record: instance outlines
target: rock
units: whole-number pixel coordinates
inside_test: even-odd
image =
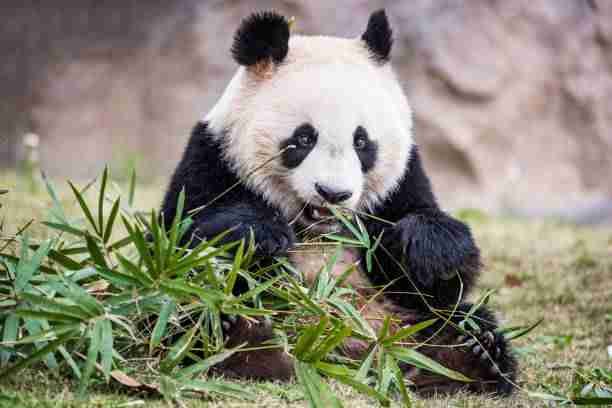
[[[612,196],[612,2],[605,0],[469,0],[413,0],[409,2],[302,1],[258,1],[257,9],[272,7],[297,18],[297,31],[348,36],[360,36],[371,10],[385,6],[394,26],[396,40],[393,55],[395,67],[414,107],[416,134],[442,202],[450,207],[469,206],[499,210],[506,208],[568,209],[592,199],[598,204]],[[169,172],[175,164],[194,121],[202,116],[219,96],[236,67],[229,54],[232,36],[241,18],[254,10],[253,2],[180,0],[173,1],[125,2],[120,6],[89,1],[64,0],[42,7],[13,0],[23,6],[2,6],[9,11],[1,14],[5,46],[0,46],[0,72],[18,75],[7,95],[17,108],[5,113],[15,131],[31,131],[41,136],[42,165],[53,174],[88,177],[99,170],[104,163],[136,152],[145,158],[140,173]],[[15,70],[7,65],[8,57],[17,57]]]

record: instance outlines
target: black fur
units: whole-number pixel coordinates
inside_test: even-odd
[[[370,277],[374,284],[385,285],[394,280],[388,288],[388,296],[400,305],[409,308],[423,308],[428,304],[435,307],[441,307],[461,301],[473,286],[479,272],[480,264],[480,255],[468,226],[440,210],[433,195],[430,183],[423,170],[417,148],[413,147],[405,174],[397,190],[373,212],[376,217],[393,222],[394,226],[376,221],[367,221],[369,232],[377,237],[383,233],[382,243],[375,253],[376,262]],[[415,296],[414,292],[420,292],[425,296]]]
[[[180,191],[185,188],[185,211],[189,211],[204,205],[211,204],[193,215],[193,224],[188,234],[196,238],[210,238],[230,228],[235,229],[225,237],[223,242],[230,242],[244,238],[248,239],[251,231],[253,231],[259,254],[263,256],[283,255],[293,244],[295,239],[293,231],[280,211],[267,205],[262,196],[249,190],[245,185],[238,183],[238,178],[224,158],[220,144],[213,137],[206,123],[198,123],[195,127],[181,160],[172,178],[163,202],[162,212],[165,223],[169,226],[174,218],[176,211],[176,205]],[[231,186],[235,187],[228,191]]]
[[[375,12],[370,16],[366,30],[361,37],[370,52],[373,59],[380,64],[385,63],[389,60],[393,42],[392,31],[384,9]]]
[[[360,149],[355,146],[355,149],[359,158],[361,165],[362,172],[366,173],[373,168],[377,160],[378,146],[376,142],[370,140],[366,129],[360,126],[354,131],[354,143],[356,143],[358,138],[363,138],[367,141],[364,147]]]
[[[284,150],[281,156],[282,164],[289,169],[297,167],[308,155],[312,150],[316,144],[318,136],[316,131],[312,125],[305,123],[296,128],[296,129],[291,137],[280,144],[280,149]],[[311,143],[305,145],[299,142],[303,138],[311,139]]]
[[[245,66],[251,66],[265,60],[270,60],[277,64],[281,63],[285,58],[288,52],[288,46],[290,31],[288,22],[286,18],[272,11],[264,11],[266,12],[255,13],[243,20],[234,37],[234,41],[231,50],[233,57],[238,64]]]

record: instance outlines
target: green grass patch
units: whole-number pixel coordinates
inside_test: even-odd
[[[612,342],[612,274],[612,234],[605,230],[587,229],[552,223],[528,223],[491,217],[470,210],[460,214],[471,223],[484,255],[485,267],[478,293],[503,314],[509,327],[542,320],[537,328],[515,341],[522,371],[516,395],[507,400],[462,394],[421,400],[406,391],[404,381],[395,368],[406,352],[434,371],[443,370],[411,349],[397,350],[392,344],[403,339],[372,332],[362,318],[333,306],[346,301],[347,290],[323,271],[313,287],[304,287],[284,261],[267,270],[254,270],[252,242],[217,245],[218,240],[206,241],[189,250],[178,245],[190,222],[177,219],[167,230],[155,212],[163,187],[154,185],[136,187],[135,177],[116,184],[105,170],[99,179],[80,186],[54,187],[52,183],[39,181],[39,188],[31,189],[31,180],[0,173],[0,366],[0,406],[83,406],[137,406],[317,406],[393,404],[420,406],[528,406],[536,404],[602,404],[612,398],[612,360],[606,349]],[[296,358],[297,380],[286,384],[233,381],[208,375],[209,367],[237,351],[223,348],[220,314],[268,318],[283,333],[279,344]],[[369,341],[378,354],[376,360],[347,361],[337,354],[337,346],[348,336],[357,336]],[[361,226],[337,214],[353,235],[348,244],[374,249],[377,237],[369,237]],[[238,278],[246,279],[251,289],[240,297],[231,292]],[[337,245],[347,244],[346,238],[336,238]],[[405,331],[405,337],[422,328]]]

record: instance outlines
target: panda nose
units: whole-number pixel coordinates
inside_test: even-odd
[[[326,201],[331,204],[337,204],[347,200],[352,196],[352,192],[345,190],[341,191],[337,191],[331,188],[325,186],[315,182],[315,188],[319,195]]]

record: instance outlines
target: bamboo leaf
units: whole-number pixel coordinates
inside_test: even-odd
[[[417,333],[425,329],[435,323],[439,319],[435,318],[433,319],[427,320],[398,330],[392,335],[383,338],[379,341],[385,345],[391,345],[396,342],[400,341]]]
[[[306,327],[298,339],[293,352],[296,357],[301,360],[306,360],[306,355],[311,349],[314,344],[319,338],[324,331],[330,319],[326,316],[322,316],[319,321],[319,323],[315,326]]]
[[[233,290],[242,262],[245,244],[244,239],[240,241],[240,244],[234,256],[234,260],[231,271],[227,275],[226,280],[225,293],[229,295],[233,292]]]
[[[103,329],[102,320],[97,320],[94,325],[89,331],[89,345],[85,364],[79,385],[78,392],[80,398],[84,396],[88,387],[91,375],[96,365],[97,359],[102,345]]]
[[[19,319],[15,314],[11,314],[6,317],[3,323],[4,327],[3,328],[2,344],[12,347],[10,344],[16,340],[19,326]],[[3,367],[7,364],[12,353],[7,351],[0,351],[0,366]]]
[[[201,361],[186,367],[178,371],[176,378],[180,381],[187,379],[206,372],[210,368],[215,365],[225,360],[231,356],[238,351],[240,347],[237,348],[229,349],[209,357]]]
[[[396,347],[387,348],[396,359],[409,364],[415,367],[427,370],[436,374],[439,374],[457,381],[466,382],[472,382],[473,380],[458,372],[447,368],[437,362],[413,349]]]
[[[101,326],[100,331],[101,331],[100,360],[102,371],[105,377],[107,382],[108,382],[110,378],[110,374],[112,366],[113,358],[113,345],[114,341],[113,336],[113,330],[112,325],[110,320],[103,319],[99,321]]]
[[[49,343],[45,346],[39,349],[33,353],[23,360],[20,361],[7,369],[0,372],[0,378],[8,377],[13,375],[22,369],[36,362],[41,360],[67,342],[67,341],[76,334],[73,332],[68,332]]]
[[[160,345],[163,337],[166,332],[167,323],[171,315],[176,310],[176,305],[174,301],[168,298],[166,298],[163,303],[156,323],[152,332],[151,337],[149,344],[149,350],[151,354],[154,349]]]
[[[102,235],[101,234],[98,228],[91,212],[84,199],[82,195],[78,190],[72,183],[73,182],[68,181],[69,186],[72,190],[83,213],[98,236]]]
[[[105,193],[108,177],[108,166],[105,166],[102,175],[99,194],[98,199],[98,224],[100,238],[101,237],[105,236],[104,226],[104,207]]]
[[[120,196],[114,203],[112,208],[104,230],[103,241],[106,244],[110,240],[116,219],[119,211],[120,205]]]

